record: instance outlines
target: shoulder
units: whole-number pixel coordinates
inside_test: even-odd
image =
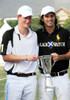
[[[38,37],[41,36],[42,33],[43,35],[44,29],[42,28],[37,30],[36,29],[36,33]]]
[[[8,30],[3,34],[3,38],[7,38],[7,39],[12,37],[14,29],[13,27],[12,29]]]
[[[43,28],[36,30],[37,35],[38,34],[42,32],[43,30]]]
[[[33,35],[37,36],[36,32],[31,29],[29,29],[32,34]]]
[[[62,27],[59,27],[59,30],[65,33],[70,33],[70,31],[69,31],[66,29]]]
[[[11,29],[6,31],[3,35],[2,39],[6,41],[11,40],[12,40],[13,36],[14,28]]]
[[[69,31],[66,29],[62,27],[60,27],[58,31],[58,32],[60,35],[61,36],[62,36],[67,39],[70,39],[70,31]]]

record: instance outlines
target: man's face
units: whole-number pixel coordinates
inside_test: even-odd
[[[51,12],[43,16],[42,20],[44,23],[45,27],[53,27],[55,25],[55,21],[56,17],[54,13]]]
[[[21,26],[25,28],[29,28],[30,25],[32,21],[32,16],[28,16],[26,17],[20,16],[19,18],[19,22]]]

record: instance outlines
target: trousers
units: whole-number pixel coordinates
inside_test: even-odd
[[[37,80],[36,75],[31,76],[27,77],[20,77],[13,75],[7,75],[7,80],[5,88],[5,100],[35,100],[36,89],[37,85]]]
[[[54,91],[46,91],[45,88],[45,75],[44,74],[40,74],[38,82],[39,90],[39,100],[53,100],[54,92],[57,98],[57,100],[70,100],[70,81],[68,75],[68,73],[67,73],[61,76],[51,77],[53,88]]]

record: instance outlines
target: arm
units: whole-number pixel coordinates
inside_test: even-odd
[[[59,55],[56,53],[52,53],[51,55],[53,59],[54,63],[55,62],[59,60],[66,60],[70,59],[70,50],[69,48],[69,52],[68,52],[65,54]]]
[[[3,60],[6,61],[13,62],[26,61],[26,60],[29,61],[35,61],[39,58],[38,57],[37,55],[18,55],[10,54],[6,54],[8,55],[3,55]]]

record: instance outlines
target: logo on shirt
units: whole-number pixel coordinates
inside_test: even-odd
[[[48,47],[51,48],[53,47],[53,42],[48,42]]]
[[[4,44],[1,44],[0,47],[0,51],[3,52]]]
[[[43,42],[38,45],[41,47],[49,47],[50,49],[54,47],[65,47],[65,42],[55,42],[49,41],[51,42]]]
[[[60,37],[58,33],[56,36],[58,43],[60,41]]]

